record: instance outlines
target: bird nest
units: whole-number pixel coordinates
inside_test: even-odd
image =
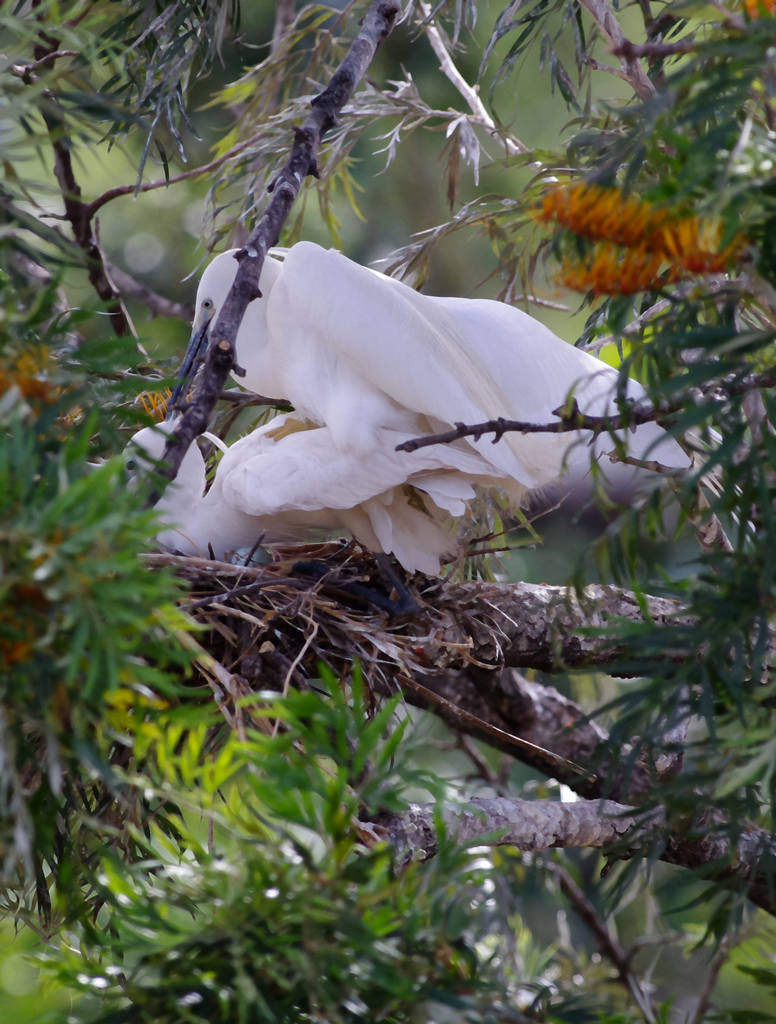
[[[208,682],[227,721],[239,731],[243,728],[240,698],[262,691],[284,692],[290,687],[305,688],[319,675],[322,662],[343,679],[359,664],[367,692],[373,697],[407,691],[413,703],[432,704],[434,695],[419,681],[467,666],[498,668],[498,625],[487,621],[474,601],[462,601],[459,586],[415,573],[402,593],[402,581],[392,578],[383,561],[354,544],[333,543],[280,545],[270,547],[271,563],[245,566],[192,557],[159,554],[147,556],[154,563],[171,565],[190,587],[182,609],[199,625],[197,667]],[[489,650],[496,656],[487,666],[472,656],[472,648]]]

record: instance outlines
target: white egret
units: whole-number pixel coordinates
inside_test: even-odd
[[[175,477],[156,506],[165,525],[157,540],[170,550],[207,557],[209,549],[220,559],[263,538],[267,541],[297,539],[316,530],[347,531],[372,551],[392,553],[406,570],[438,574],[441,557],[454,552],[457,543],[445,525],[451,517],[462,516],[474,495],[474,483],[490,484],[499,470],[479,454],[456,445],[428,448],[411,461],[394,447],[413,434],[382,428],[376,450],[368,457],[336,447],[328,428],[297,430],[284,435],[292,416],[282,414],[226,448],[207,494],[205,462],[196,444],[190,446]],[[158,426],[144,428],[133,436],[131,443],[152,460],[159,460],[174,422],[168,421]]]
[[[236,339],[236,360],[246,371],[240,382],[249,390],[292,402],[298,417],[328,428],[333,449],[370,456],[384,443],[383,429],[413,433],[423,416],[427,431],[445,430],[457,422],[476,423],[501,417],[548,424],[572,392],[582,413],[599,416],[616,414],[617,372],[602,361],[562,341],[540,322],[514,307],[492,300],[428,296],[312,243],[300,241],[289,250],[282,262],[270,254],[264,262],[260,283],[262,297],[249,304]],[[566,462],[587,463],[589,434],[507,433],[495,446],[487,437],[465,443],[485,456],[501,475],[530,490],[558,478]],[[187,373],[204,349],[208,328],[219,312],[239,267],[231,250],[215,258],[204,271],[198,288],[193,333],[184,363]],[[691,462],[679,446],[656,424],[645,424],[634,430],[629,447],[637,457],[654,459],[673,468],[686,468]],[[624,388],[627,399],[643,397],[643,387],[630,379]],[[595,452],[614,447],[605,435],[597,440]],[[420,452],[403,455],[411,462]]]

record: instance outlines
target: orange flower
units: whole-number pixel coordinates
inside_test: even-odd
[[[138,401],[147,415],[156,421],[162,420],[166,414],[168,402],[172,395],[172,390],[168,388],[161,392],[152,392],[148,391],[141,393],[138,397]]]
[[[541,209],[535,218],[544,223],[553,221],[581,236],[595,240],[604,239],[628,247],[641,244],[657,225],[654,208],[632,196],[624,196],[619,189],[583,183],[571,186],[561,186],[553,189],[544,196]]]
[[[50,399],[52,391],[51,385],[47,377],[47,358],[45,354],[25,351],[0,370],[0,394],[15,387],[24,399],[38,399],[44,403]]]
[[[582,267],[569,260],[565,261],[559,278],[570,288],[606,294],[630,294],[637,291],[657,288],[688,275],[723,272],[738,254],[745,241],[740,234],[722,249],[722,224],[718,220],[679,215],[633,196],[626,196],[618,189],[584,183],[554,188],[545,195],[535,217],[540,222],[555,222],[560,226],[595,243],[590,257]],[[661,272],[661,266],[667,263],[669,267]]]
[[[672,270],[662,270],[666,263],[662,256],[650,252],[643,247],[624,250],[608,242],[595,243],[589,258],[582,263],[564,259],[559,276],[560,282],[573,290],[598,294],[631,294],[641,291],[656,290],[675,278]]]
[[[752,20],[756,20],[764,16],[769,17],[776,14],[776,0],[743,0],[743,6],[748,16]]]

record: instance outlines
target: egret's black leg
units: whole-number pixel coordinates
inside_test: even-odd
[[[396,616],[407,616],[416,614],[421,610],[421,606],[408,588],[405,575],[392,555],[381,552],[374,555],[380,569],[390,588],[396,592],[397,596],[396,602],[391,599],[394,609],[392,613]]]
[[[388,579],[391,587],[398,595],[397,601],[369,585],[355,581],[350,582],[332,581],[332,586],[342,592],[380,609],[395,617],[410,615],[420,610],[420,606],[409,592],[405,584],[399,579],[395,569],[389,564],[387,572],[378,560],[382,557],[389,559],[389,556],[376,556],[382,572]],[[327,575],[332,569],[325,561],[315,559],[295,562],[292,568],[296,572],[319,579]]]

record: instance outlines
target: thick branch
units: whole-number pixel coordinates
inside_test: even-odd
[[[185,453],[194,439],[206,430],[214,406],[235,363],[234,358],[236,334],[248,304],[259,296],[258,283],[264,259],[270,247],[278,242],[281,230],[306,176],[318,174],[316,160],[322,137],[335,124],[339,113],[352,95],[371,62],[378,47],[390,32],[400,8],[392,0],[373,0],[364,17],[360,31],[326,89],[312,101],[312,111],[301,127],[295,130],[295,138],[289,159],[270,187],[272,198],[245,248],[238,254],[239,264],[234,283],[211,331],[211,341],[199,382],[194,389],[194,395],[166,446],[163,459],[167,466],[165,473],[168,478],[174,478]]]
[[[571,803],[497,797],[473,799],[466,807],[442,811],[446,834],[457,842],[513,846],[525,853],[554,848],[614,848],[619,856],[626,850],[663,848],[658,859],[699,872],[707,878],[740,887],[755,904],[771,914],[776,914],[776,891],[773,884],[776,861],[776,837],[756,827],[742,834],[734,848],[724,830],[718,829],[697,840],[667,834],[663,811],[655,810],[646,815],[635,815],[631,807],[609,800],[582,800]],[[438,853],[439,841],[435,826],[435,806],[412,804],[403,814],[385,815],[377,824],[384,837],[396,848],[400,861],[427,860]]]
[[[534,852],[552,848],[605,848],[620,843],[628,833],[639,831],[639,819],[633,816],[630,808],[613,801],[580,800],[572,803],[544,800],[524,800],[517,798],[495,797],[491,798],[473,798],[467,806],[442,811],[447,836],[459,843],[486,842],[491,845],[511,845],[524,852]],[[397,850],[400,861],[427,860],[436,855],[439,847],[434,805],[411,804],[405,812],[379,821],[386,837]],[[663,819],[654,815],[650,830]]]

